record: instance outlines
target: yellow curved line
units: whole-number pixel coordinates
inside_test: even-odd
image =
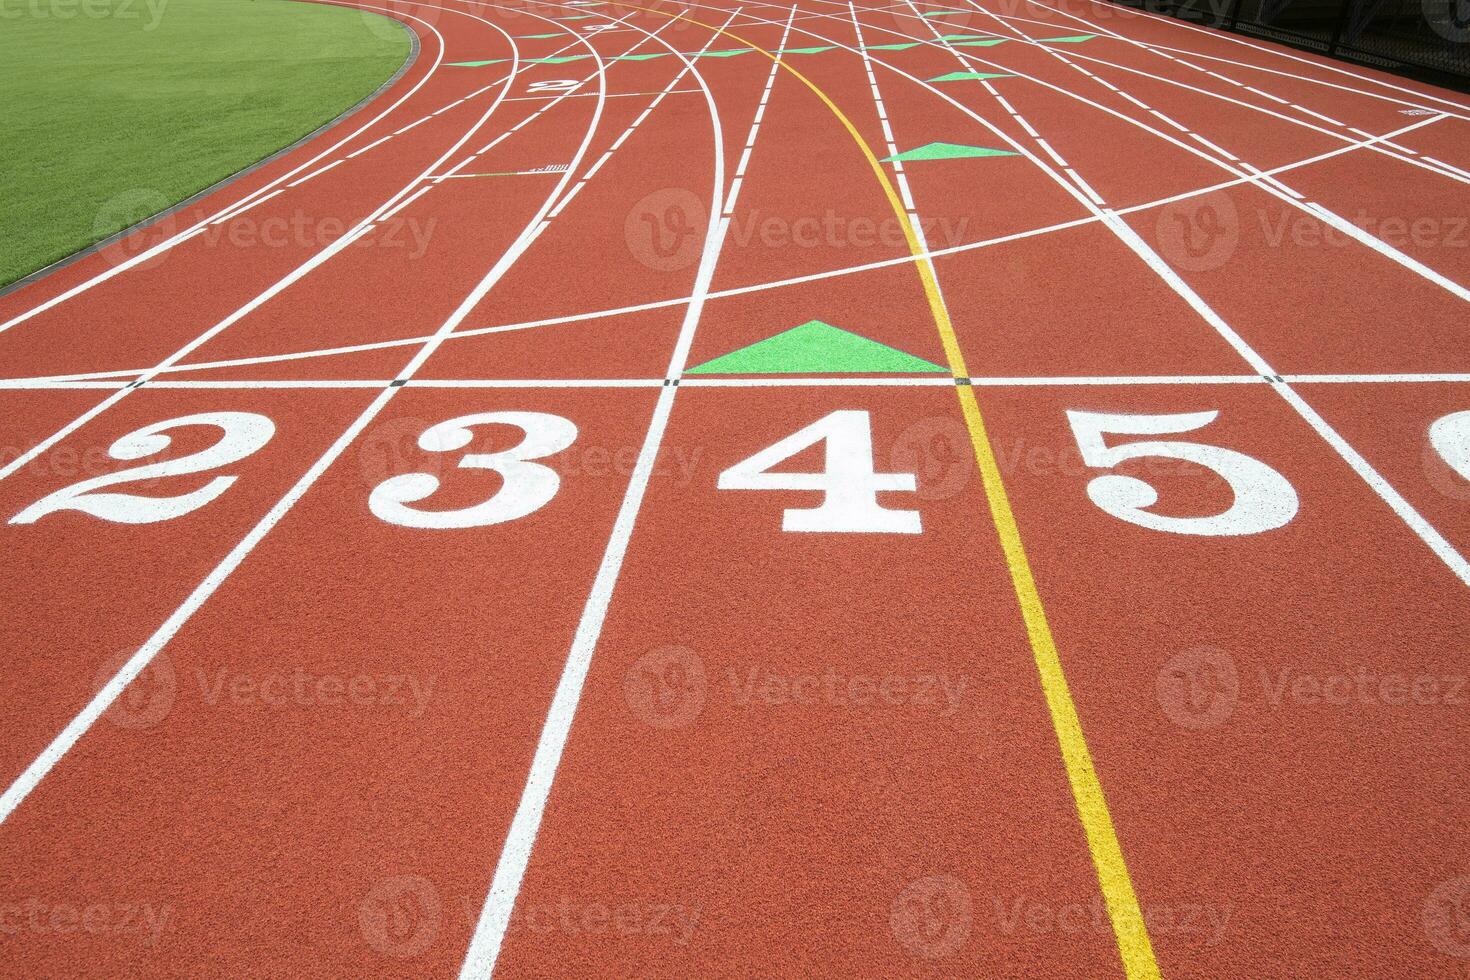
[[[1147,928],[1083,731],[1002,478],[972,386],[965,384],[955,387],[979,468],[990,511],[1005,555],[1081,823],[1083,827],[1128,980],[1154,980],[1161,977]],[[970,377],[931,262],[885,169],[852,122],[821,88],[775,54],[727,30],[686,17],[649,8],[633,7],[709,29],[765,55],[812,91],[844,127],[869,164],[906,236],[952,374],[957,378]]]

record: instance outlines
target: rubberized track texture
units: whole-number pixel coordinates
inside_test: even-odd
[[[7,581],[0,904],[5,976],[517,976],[1454,977],[1470,962],[1467,770],[1470,511],[1470,104],[1449,92],[1102,2],[484,3],[382,1],[349,5],[399,18],[419,37],[420,57],[381,97],[312,140],[181,211],[0,299],[0,558]]]

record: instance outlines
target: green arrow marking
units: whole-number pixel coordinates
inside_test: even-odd
[[[896,51],[907,50],[919,46],[923,42],[910,42],[908,43],[899,43],[880,45],[871,45],[867,46],[867,50],[890,51]]]
[[[618,56],[604,60],[615,61],[643,61],[667,56],[667,52],[657,52],[642,54]]]
[[[985,80],[989,79],[1011,77],[1016,76],[1005,73],[991,73],[971,71],[957,71],[929,79],[930,82],[944,82],[966,80]]]
[[[754,49],[748,48],[742,48],[738,49],[731,49],[686,53],[690,56],[697,57],[731,57],[747,53]]]
[[[561,32],[554,32],[552,33],[546,33],[520,36],[516,36],[517,39],[541,39],[566,36]]]
[[[591,55],[581,54],[580,55],[562,56],[541,58],[523,59],[523,64],[559,64],[589,58]],[[490,60],[449,63],[450,67],[475,67],[506,62],[511,59],[494,59]]]
[[[835,45],[828,45],[826,46],[821,46],[794,48],[780,49],[776,53],[781,55],[788,54],[811,54],[820,53],[834,49]]]
[[[1088,34],[1065,36],[1061,37],[1037,39],[1038,43],[1078,43],[1093,39],[1098,35]]]
[[[1016,152],[941,142],[934,142],[883,159],[884,162],[952,159],[978,157],[992,157],[1015,156]]]
[[[965,40],[949,42],[953,46],[965,46],[986,47],[995,46],[1004,43],[1006,39],[984,39],[982,40]]]
[[[944,368],[910,354],[817,320],[812,320],[766,339],[724,355],[688,370],[692,374],[872,373],[915,373],[944,372]]]
[[[968,14],[970,12],[959,10],[961,11],[941,11],[921,14],[925,18],[938,18],[962,15]]]
[[[551,19],[561,22],[576,21],[592,19],[594,15],[582,15],[554,18]]]

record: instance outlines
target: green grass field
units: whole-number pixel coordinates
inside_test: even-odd
[[[0,0],[0,176],[0,287],[99,240],[246,167],[315,129],[375,90],[402,65],[410,50],[410,35],[395,21],[356,11],[285,0]]]

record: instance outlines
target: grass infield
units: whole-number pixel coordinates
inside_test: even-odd
[[[0,90],[6,94],[0,164],[4,182],[0,221],[0,287],[156,213],[288,145],[373,92],[402,65],[412,46],[405,28],[376,14],[288,0],[0,0]]]

